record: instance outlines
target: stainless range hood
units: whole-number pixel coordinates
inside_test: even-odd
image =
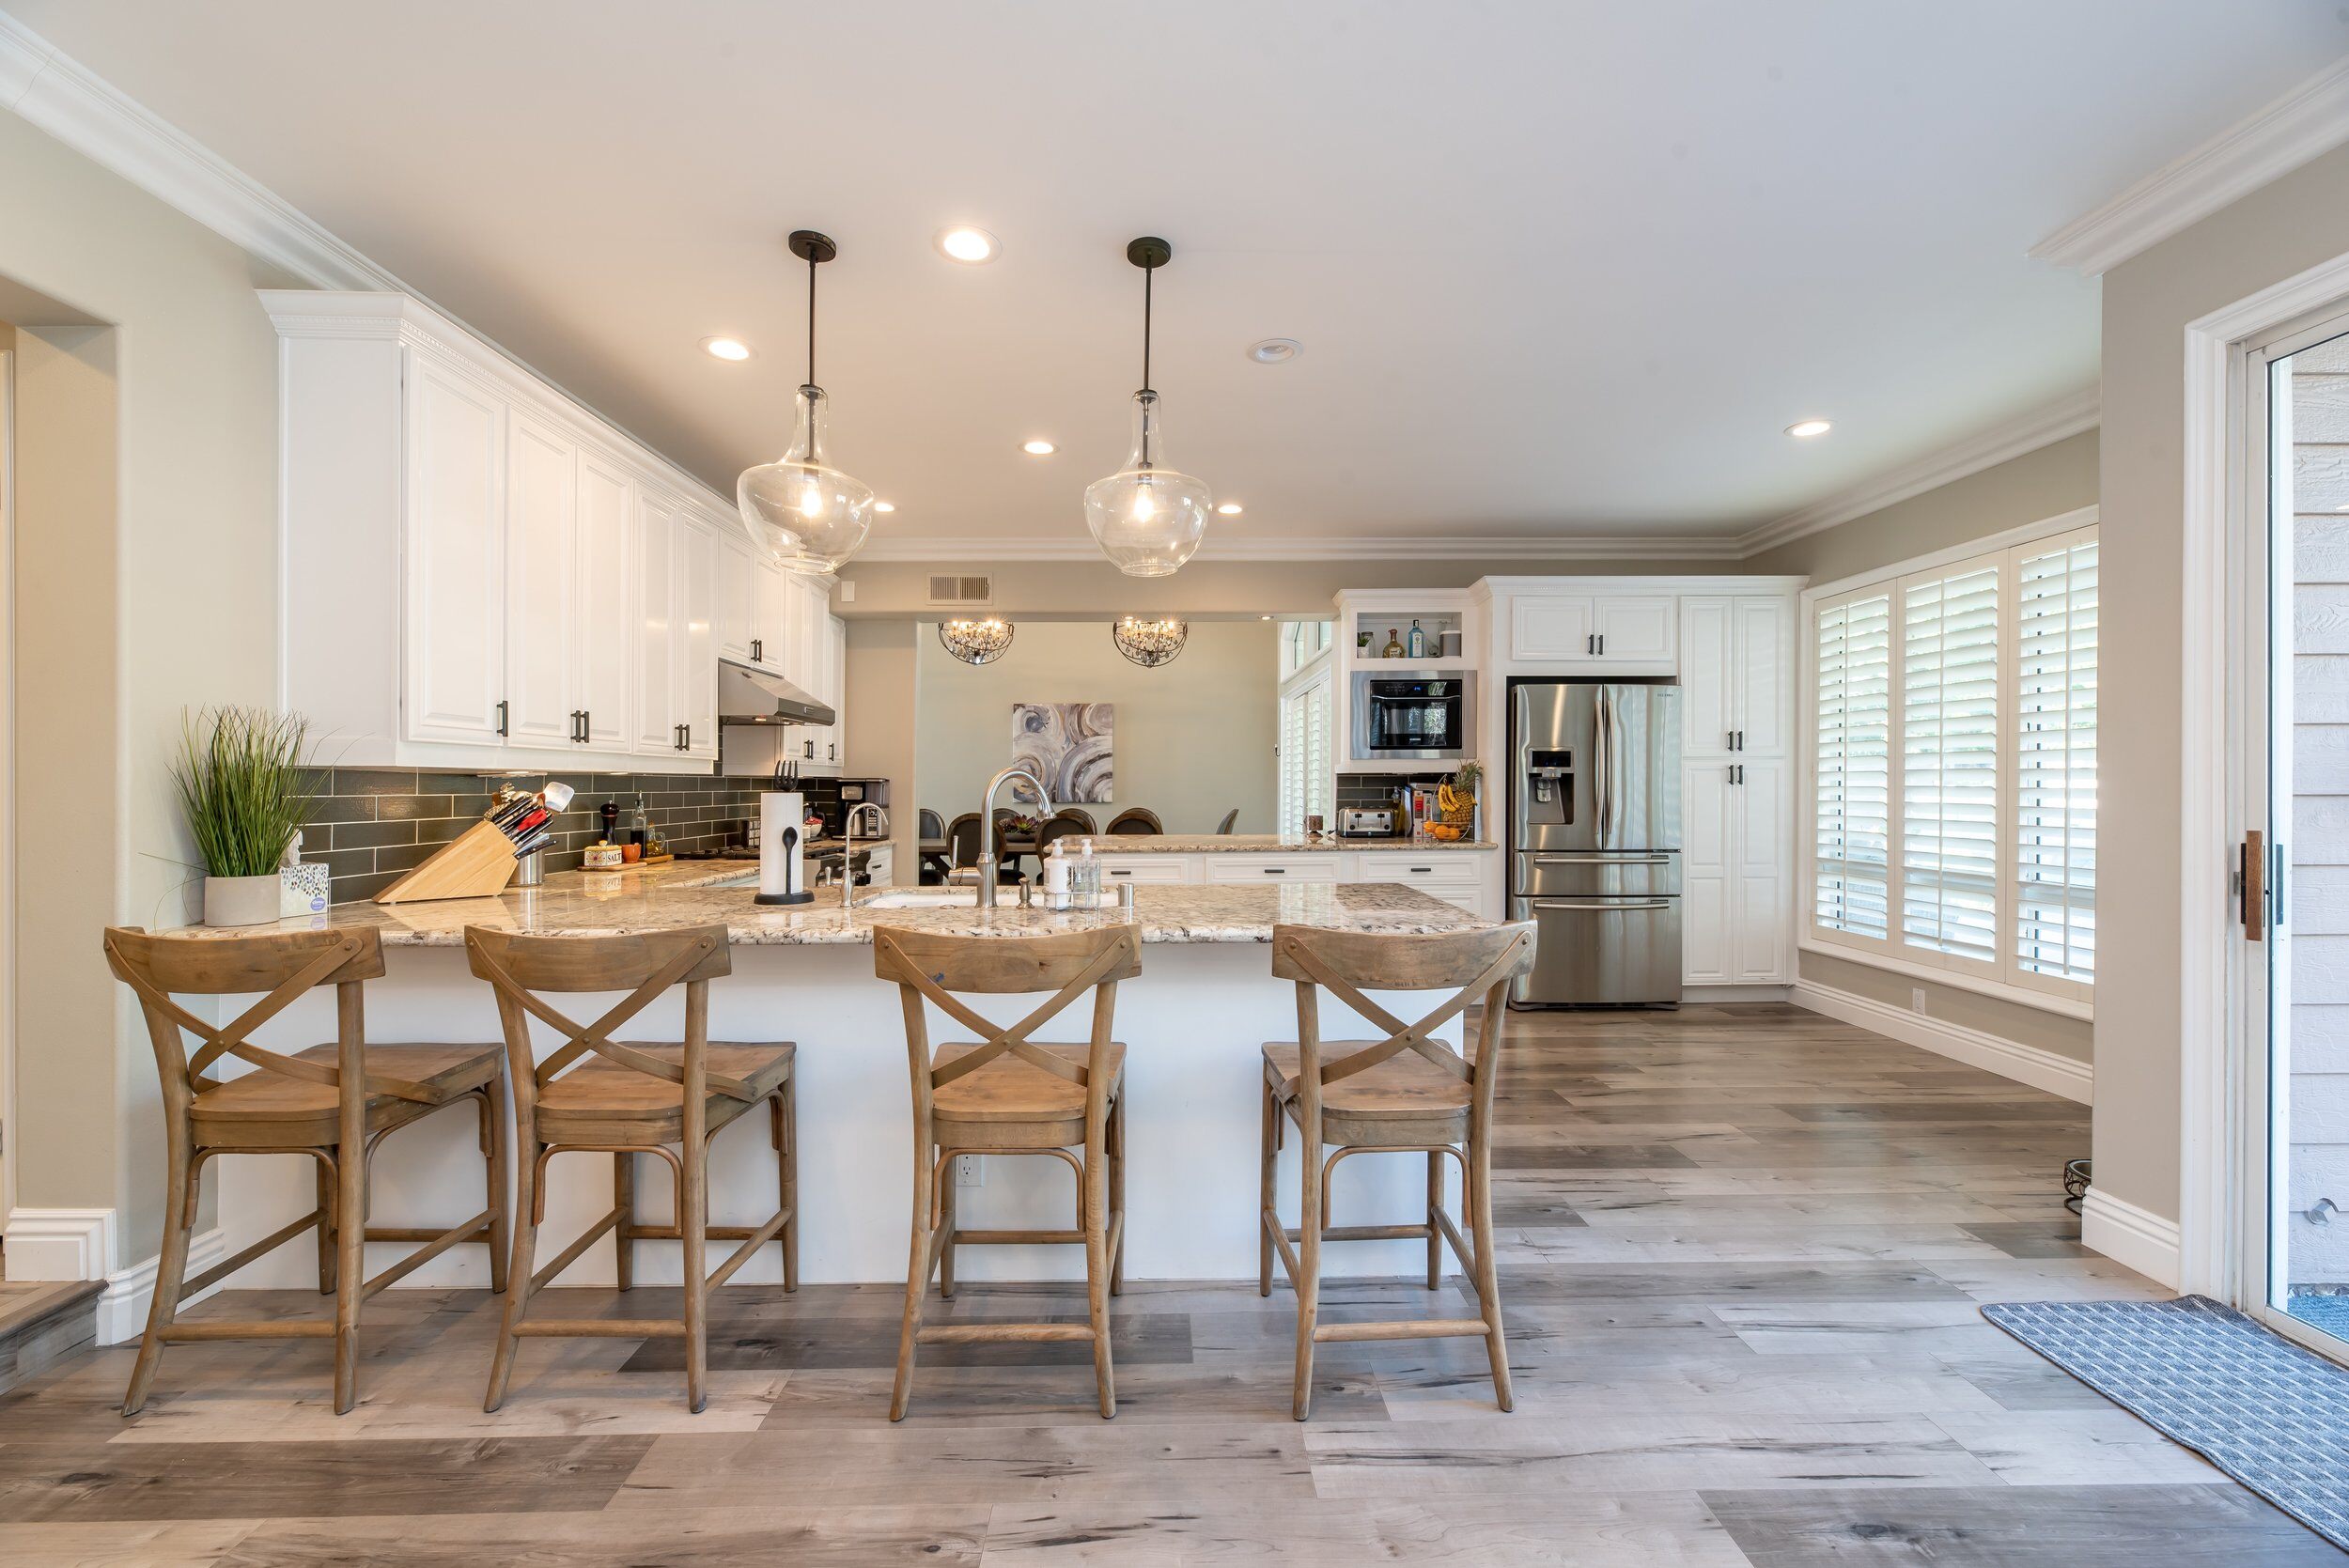
[[[721,722],[748,723],[803,723],[828,726],[837,722],[834,710],[770,669],[729,660],[722,660],[718,667],[718,706]]]

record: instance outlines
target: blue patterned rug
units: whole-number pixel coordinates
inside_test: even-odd
[[[2165,1302],[2009,1303],[1983,1306],[1982,1315],[2071,1374],[2180,1443],[2344,1550],[2349,1550],[2349,1372],[2266,1329],[2245,1315],[2199,1296]]]

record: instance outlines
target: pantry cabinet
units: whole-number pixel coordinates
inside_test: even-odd
[[[1784,755],[1788,747],[1793,680],[1792,608],[1783,596],[1692,596],[1681,604],[1679,677],[1683,689],[1684,756]]]
[[[282,341],[283,701],[310,720],[317,759],[350,765],[708,771],[718,752],[717,664],[721,655],[780,669],[796,656],[801,685],[823,679],[832,623],[821,591],[790,586],[747,545],[732,504],[416,301],[396,294],[262,291]]]

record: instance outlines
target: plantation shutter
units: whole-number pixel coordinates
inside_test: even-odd
[[[1994,562],[1905,581],[1902,587],[1901,933],[1903,944],[1970,961],[1999,962],[1998,888],[2001,843],[1998,821],[1999,780],[1999,567]]]
[[[1890,598],[1878,592],[1821,605],[1817,612],[1815,800],[1815,923],[1822,928],[1881,941],[1889,934],[1890,651]]]
[[[2015,802],[2015,961],[2027,972],[2090,984],[2093,980],[2097,724],[2097,541],[2092,534],[2069,536],[2020,553],[2016,612],[2015,723],[2018,771]]]
[[[1303,832],[1308,815],[1319,814],[1327,820],[1332,812],[1331,683],[1326,672],[1283,697],[1280,768],[1281,821],[1283,831]]]

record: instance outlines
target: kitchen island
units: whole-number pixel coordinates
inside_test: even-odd
[[[490,989],[468,972],[461,934],[468,924],[554,936],[724,924],[735,970],[710,986],[713,1039],[797,1041],[802,1278],[815,1282],[902,1282],[911,1185],[910,1089],[899,994],[872,974],[871,930],[882,924],[981,938],[1134,924],[1144,944],[1143,973],[1117,992],[1117,1037],[1128,1046],[1128,1276],[1140,1280],[1229,1280],[1255,1274],[1261,1043],[1296,1037],[1296,986],[1271,977],[1268,943],[1278,923],[1415,934],[1477,928],[1481,918],[1406,886],[1371,884],[1136,886],[1134,907],[1058,912],[1022,908],[1009,889],[997,908],[976,908],[972,889],[864,891],[853,909],[831,888],[796,908],[754,905],[755,873],[723,862],[551,876],[543,887],[486,898],[396,906],[347,905],[277,928],[368,927],[381,932],[389,974],[366,989],[368,1037],[381,1041],[493,1041],[500,1036]],[[407,1226],[462,1212],[479,1179],[472,1123],[451,1113],[389,1140],[374,1163],[374,1222]],[[1020,1229],[1067,1221],[1073,1180],[1060,1160],[989,1157],[957,1198],[963,1224]],[[241,1231],[221,1239],[230,1252],[309,1204],[314,1175],[296,1156],[222,1160],[208,1175]],[[1377,1155],[1348,1159],[1333,1190],[1341,1223],[1413,1222],[1423,1209],[1424,1157]],[[711,1160],[711,1222],[754,1222],[773,1208],[773,1157],[755,1117],[718,1137]],[[551,1161],[542,1254],[560,1247],[610,1206],[609,1158],[568,1154]],[[978,1280],[1081,1279],[1081,1249],[988,1247],[963,1251],[960,1272]],[[1331,1255],[1340,1274],[1409,1275],[1425,1265],[1423,1242],[1346,1243]],[[332,993],[305,998],[262,1030],[259,1043],[290,1050],[332,1037]],[[316,1257],[291,1245],[239,1273],[237,1286],[316,1286]],[[485,1284],[487,1259],[479,1248],[458,1248],[412,1275],[415,1284]],[[681,1038],[682,1000],[674,994],[638,1017],[631,1038]],[[670,1201],[664,1163],[640,1163],[640,1212],[659,1222]],[[676,1282],[675,1244],[639,1243],[639,1281]],[[606,1240],[574,1265],[564,1283],[611,1284],[614,1254]],[[1369,1031],[1336,1002],[1325,1002],[1325,1038],[1363,1038]],[[981,1013],[1008,1022],[1027,1013],[1034,998],[973,998]],[[1373,995],[1407,1018],[1429,1010],[1436,995]],[[779,1281],[779,1255],[769,1248],[737,1278]],[[1086,1008],[1057,1018],[1043,1038],[1082,1038]],[[1294,1214],[1295,1140],[1283,1168],[1284,1210]],[[560,1002],[573,1017],[595,1017],[599,998]],[[196,941],[233,934],[192,928],[176,934]],[[932,1016],[934,1039],[957,1038],[944,1019]]]

